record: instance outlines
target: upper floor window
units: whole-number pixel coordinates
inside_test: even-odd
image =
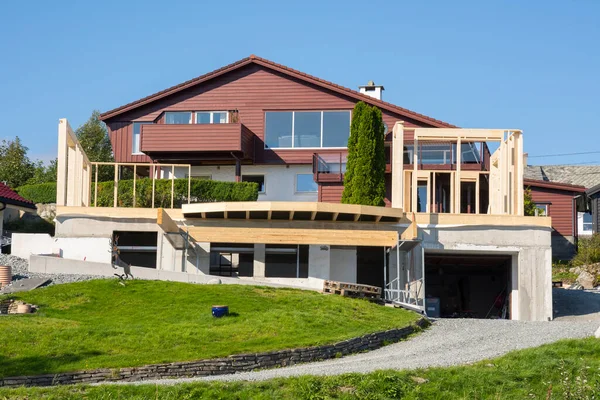
[[[284,112],[265,112],[265,148],[307,148],[336,147],[342,148],[347,147],[350,130],[350,111],[288,111]]]
[[[224,111],[204,111],[200,112],[196,112],[196,124],[221,124],[228,123],[228,112]]]
[[[132,154],[142,154],[141,151],[140,147],[141,141],[141,125],[144,124],[152,124],[152,122],[133,122]]]
[[[190,112],[165,112],[165,124],[191,124],[192,120],[192,113]]]

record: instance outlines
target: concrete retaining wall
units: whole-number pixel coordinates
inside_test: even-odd
[[[221,277],[199,273],[191,273],[161,270],[139,267],[131,267],[131,272],[135,279],[158,280],[205,284],[218,279],[224,284],[257,285],[276,287],[287,287],[312,290],[323,290],[323,280],[312,278],[301,279],[275,278],[259,278],[245,277],[241,278]],[[39,255],[30,255],[29,260],[29,271],[33,272],[53,274],[78,274],[109,277],[113,277],[115,273],[122,274],[123,268],[113,268],[111,264],[68,259],[53,256]]]
[[[111,263],[110,242],[110,237],[52,237],[48,234],[13,233],[12,237],[11,252],[12,255],[26,259],[33,254],[56,254],[62,257],[77,260],[83,260],[95,262],[107,263]]]
[[[399,329],[394,329],[366,335],[329,345],[251,354],[242,354],[221,358],[187,362],[179,362],[149,365],[140,367],[126,368],[102,369],[64,373],[30,376],[8,377],[0,380],[0,387],[33,386],[46,386],[70,384],[93,383],[108,381],[140,381],[152,379],[207,376],[231,374],[259,369],[282,367],[308,362],[328,359],[359,352],[373,350],[381,347],[388,342],[395,342],[405,338],[419,329],[429,325],[428,319],[422,318],[414,325]]]

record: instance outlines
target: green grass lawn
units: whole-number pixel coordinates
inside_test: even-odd
[[[403,327],[418,319],[417,314],[403,310],[379,306],[366,301],[300,290],[231,285],[200,285],[154,281],[128,281],[124,287],[115,280],[97,280],[86,282],[58,285],[19,294],[13,297],[41,306],[37,314],[0,316],[0,376],[30,375],[99,368],[129,367],[148,364],[219,357],[233,354],[258,352],[331,343],[372,332],[398,327]],[[215,320],[211,315],[211,307],[214,303],[229,305],[232,316]]]
[[[600,339],[589,339],[563,341],[537,348],[517,351],[495,360],[482,362],[469,366],[397,372],[393,371],[382,371],[365,375],[352,374],[330,377],[315,377],[307,376],[258,382],[199,382],[172,386],[138,385],[69,386],[46,388],[0,389],[0,399],[165,399],[314,399],[468,399],[592,399],[600,393]],[[426,383],[417,383],[414,378],[426,379]]]

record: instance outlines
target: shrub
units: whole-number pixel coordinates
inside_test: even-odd
[[[49,222],[41,218],[30,219],[22,218],[18,219],[4,223],[3,229],[11,232],[26,233],[47,233],[54,237],[55,230],[55,226],[53,222]]]
[[[588,265],[600,262],[600,234],[595,234],[590,237],[580,237],[578,241],[578,250],[576,255],[572,261],[573,266],[577,266]]]
[[[56,182],[49,182],[40,184],[24,185],[17,188],[15,190],[19,195],[31,201],[36,204],[41,203],[47,204],[50,203],[56,203],[56,198],[57,186]]]
[[[348,152],[347,167],[344,179],[344,190],[342,196],[342,203],[380,206],[384,206],[385,191],[385,155],[384,138],[385,134],[381,111],[376,107],[372,107],[360,101],[354,108],[348,144]]]
[[[245,201],[256,201],[258,197],[258,184],[251,182],[226,182],[207,180],[191,179],[191,203],[198,203],[228,201],[226,202]],[[152,207],[152,179],[148,178],[136,179],[136,207]],[[171,179],[155,179],[155,192],[154,207],[171,207]],[[118,182],[118,207],[133,207],[133,180],[123,180]],[[98,207],[113,207],[114,193],[114,182],[103,182],[98,184]],[[188,190],[188,179],[174,179],[174,207],[179,207],[187,202]],[[92,186],[92,200],[94,197]]]

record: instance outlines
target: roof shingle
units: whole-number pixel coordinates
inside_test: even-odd
[[[4,183],[0,182],[0,202],[32,209],[37,209],[34,203],[24,198],[18,194]]]
[[[551,182],[563,183],[591,188],[600,184],[600,165],[589,165],[585,166],[567,165],[546,165],[544,166],[527,166],[524,170],[524,179],[530,179]]]

